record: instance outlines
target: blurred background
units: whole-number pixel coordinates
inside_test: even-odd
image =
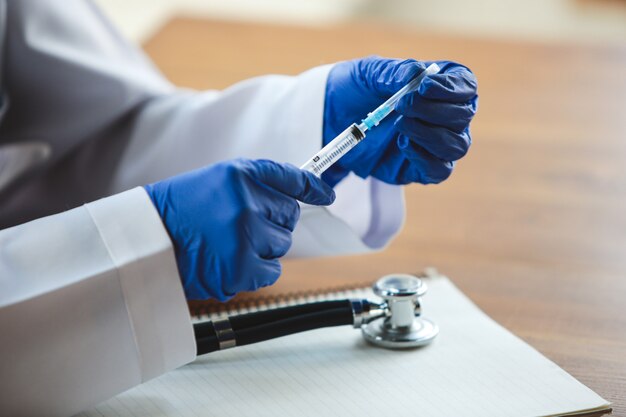
[[[377,21],[421,30],[440,31],[456,35],[521,39],[540,41],[596,43],[626,43],[626,0],[472,0],[303,0],[95,0],[129,39],[140,43],[147,39],[174,15],[315,26],[321,26],[356,21]]]

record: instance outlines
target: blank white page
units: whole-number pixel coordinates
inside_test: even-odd
[[[400,351],[387,350],[369,345],[362,338],[360,332],[348,326],[322,329],[205,355],[192,363],[128,391],[81,415],[88,416],[218,416],[222,417],[271,416],[355,416],[469,417],[510,416],[530,417],[558,415],[608,407],[607,402],[539,353],[485,315],[446,278],[428,280],[429,291],[423,299],[424,313],[440,325],[440,334],[432,344],[423,348]]]

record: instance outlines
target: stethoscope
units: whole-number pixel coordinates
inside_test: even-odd
[[[380,302],[363,299],[350,299],[316,302],[220,318],[200,323],[194,324],[194,330],[198,355],[259,342],[297,333],[320,328],[344,325],[352,325],[356,330],[360,328],[366,341],[385,348],[397,349],[417,347],[429,344],[439,333],[438,325],[423,317],[420,300],[427,290],[427,285],[420,279],[412,275],[404,274],[394,274],[382,277],[373,286],[373,292],[384,300]]]

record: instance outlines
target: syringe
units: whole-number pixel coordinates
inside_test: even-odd
[[[304,164],[299,168],[309,171],[318,177],[344,155],[365,138],[365,132],[378,124],[393,111],[398,101],[406,94],[417,89],[426,76],[438,73],[441,69],[438,65],[433,63],[372,112],[358,124],[354,123],[341,133],[325,146]]]

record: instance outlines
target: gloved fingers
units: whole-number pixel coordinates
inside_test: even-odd
[[[276,282],[282,273],[282,265],[278,259],[261,259],[259,262],[259,271],[256,277],[255,282],[255,287],[250,290],[255,290],[272,285]]]
[[[454,102],[467,102],[477,95],[477,81],[475,76],[467,67],[456,64],[448,69],[444,69],[443,72],[426,77],[421,83],[417,90],[421,96],[427,99]]]
[[[290,231],[294,230],[300,216],[300,206],[294,198],[283,196],[284,198],[273,200],[271,204],[268,205],[266,213],[268,219],[277,225],[282,227]]]
[[[267,218],[272,222],[290,231],[293,231],[299,218],[301,209],[296,199],[285,194],[273,188],[264,185],[264,198],[257,200],[258,205],[257,209],[263,217]]]
[[[264,259],[254,255],[249,255],[254,257],[253,261],[246,265],[246,267],[236,271],[233,282],[227,285],[233,288],[232,292],[235,294],[242,291],[254,291],[260,288],[272,285],[280,276],[282,272],[282,265],[278,259]]]
[[[253,250],[261,259],[275,259],[284,256],[288,251],[292,243],[292,235],[291,231],[281,226],[274,223],[270,220],[265,218],[259,218],[256,222],[260,223],[250,228],[256,232],[249,237]],[[257,233],[260,229],[263,233]]]
[[[459,103],[429,100],[424,98],[418,93],[414,92],[403,97],[398,103],[395,110],[402,115],[422,120],[430,124],[448,128],[455,131],[462,132],[470,123],[476,112],[476,97],[464,103]]]
[[[250,173],[254,179],[282,193],[294,198],[307,204],[318,205],[329,205],[334,201],[335,197],[334,190],[319,178],[308,172],[301,170],[290,164],[276,162],[268,160],[256,160]]]
[[[419,182],[423,184],[437,184],[447,179],[451,174],[454,167],[454,162],[446,161],[436,157],[425,149],[413,143],[408,138],[402,139],[401,136],[398,140],[398,145],[401,151],[410,163],[410,164],[403,167],[402,175],[410,179],[415,182]]]
[[[399,185],[404,185],[412,183],[421,183],[421,174],[418,168],[414,165],[401,153],[402,157],[402,163],[397,167],[397,171],[395,175],[396,183]]]
[[[392,184],[401,185],[407,184],[415,181],[412,179],[404,180],[400,172],[406,159],[403,154],[399,150],[396,144],[398,134],[393,135],[389,135],[388,142],[377,151],[378,157],[373,166],[367,168],[369,172],[374,172],[384,181]]]
[[[417,119],[405,117],[400,117],[396,122],[395,126],[401,134],[398,136],[397,143],[399,148],[404,151],[411,148],[411,142],[417,145],[439,159],[445,161],[455,161],[462,158],[468,151],[471,144],[471,137],[467,126],[463,131],[459,133],[448,128],[426,124]]]
[[[407,60],[383,58],[375,56],[372,56],[359,60],[356,67],[356,72],[353,77],[357,81],[361,83],[366,88],[374,92],[382,97],[388,97],[392,95],[405,85],[412,79],[421,73],[426,67],[424,64],[413,59],[405,59]]]

